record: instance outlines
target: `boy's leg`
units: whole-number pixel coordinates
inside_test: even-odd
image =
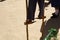
[[[35,12],[37,0],[29,0],[29,5],[27,11],[27,18],[26,23],[32,22],[33,19],[34,21]]]
[[[44,0],[38,0],[39,9],[39,13],[38,18],[41,19],[42,19],[43,16],[44,18]]]
[[[37,0],[29,0],[29,6],[27,15],[27,19],[29,19],[34,20],[35,12]]]

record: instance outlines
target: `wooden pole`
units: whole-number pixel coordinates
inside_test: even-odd
[[[41,28],[42,27],[41,31],[44,32],[43,27],[44,29],[45,24],[44,20],[46,17],[45,15],[44,17],[44,13],[45,3],[42,5],[44,5],[42,11],[43,14],[42,24]],[[42,35],[43,37],[43,34]]]
[[[26,24],[26,30],[27,40],[29,40],[29,36],[28,29],[28,24]],[[27,9],[28,10],[27,0],[26,1],[26,14],[28,13]]]
[[[26,30],[27,40],[29,40],[29,36],[28,29],[28,23],[26,26]]]

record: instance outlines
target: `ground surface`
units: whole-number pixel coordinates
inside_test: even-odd
[[[5,0],[4,2],[0,2],[0,40],[26,40],[26,25],[25,27],[24,23],[26,19],[26,11],[25,0]],[[36,18],[36,22],[33,24],[29,25],[29,40],[39,40],[42,35],[42,33],[40,31],[42,24],[42,20],[37,20]],[[59,23],[60,20],[58,20],[59,18],[56,20],[56,18],[54,22],[52,19],[53,22],[51,24],[51,21],[49,26],[48,20],[50,19],[51,15],[54,11],[54,8],[51,7],[51,5],[47,5],[49,6],[45,8],[45,12],[44,12],[46,17],[45,20],[46,21],[47,21],[46,25],[48,25],[48,27],[53,25],[50,24],[56,25],[59,27],[60,27],[60,21]],[[37,5],[36,13],[36,17],[37,17],[39,10],[38,12],[38,7]],[[59,33],[58,35],[58,40],[59,38]],[[56,24],[53,23],[58,23]],[[57,24],[58,24],[59,25],[57,25]],[[44,34],[45,34],[45,33],[44,32]]]

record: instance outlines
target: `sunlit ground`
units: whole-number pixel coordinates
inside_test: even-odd
[[[26,19],[26,11],[25,0],[4,0],[6,1],[0,2],[0,40],[26,40],[26,25],[25,27],[24,23]],[[42,35],[42,33],[40,31],[42,23],[42,20],[35,19],[36,22],[33,24],[29,25],[29,40],[39,40]],[[54,11],[54,8],[51,7],[51,5],[47,5],[49,6],[45,8],[45,12],[44,12],[46,17],[45,20],[46,21],[48,21],[50,19],[51,15]],[[37,4],[37,7],[35,16],[36,18],[39,12],[38,7],[38,6]],[[58,35],[58,40],[60,37],[60,32]]]

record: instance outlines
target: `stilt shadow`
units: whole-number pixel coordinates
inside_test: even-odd
[[[59,18],[49,19],[46,23],[42,23],[41,30],[40,31],[42,33],[42,37],[40,38],[40,40],[43,40],[48,35],[48,31],[49,29],[54,28],[57,29],[57,33],[60,27],[60,17]],[[45,24],[43,25],[43,24]],[[43,27],[42,27],[43,26]]]
[[[0,2],[6,1],[4,0],[0,0]]]

